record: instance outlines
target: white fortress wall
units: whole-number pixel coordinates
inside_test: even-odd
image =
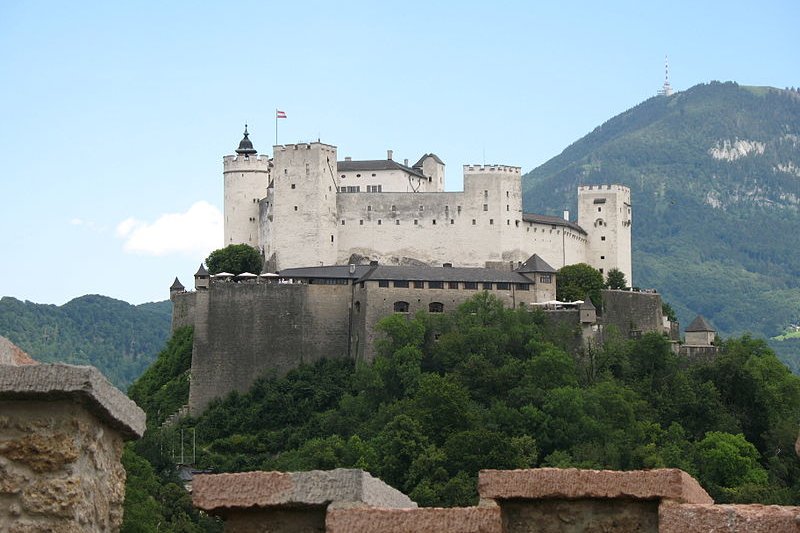
[[[431,192],[435,190],[434,184],[426,179],[406,172],[399,168],[384,170],[380,169],[352,170],[347,171],[337,170],[340,187],[347,188],[357,187],[359,192],[378,192],[374,187],[380,186],[380,192]]]
[[[586,236],[576,230],[563,225],[553,224],[545,224],[526,221],[521,225],[524,233],[522,246],[532,254],[536,253],[556,270],[566,265],[578,263],[587,261],[585,250],[587,241]]]
[[[265,195],[269,181],[269,159],[265,156],[253,156],[249,157],[228,155],[223,158],[224,200],[224,245],[245,243],[255,247],[259,245],[258,234],[259,200]]]
[[[605,274],[612,268],[617,268],[623,272],[629,285],[633,285],[631,258],[631,225],[632,217],[630,192],[629,188],[619,185],[580,186],[578,192],[579,224],[589,234],[586,254],[588,263],[599,269]]]
[[[272,242],[269,257],[274,253],[276,258],[275,269],[336,264],[338,241],[337,235],[336,190],[338,183],[336,172],[336,147],[316,142],[274,146],[273,173],[274,198],[272,207],[273,215],[271,234]]]

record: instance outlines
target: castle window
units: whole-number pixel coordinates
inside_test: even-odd
[[[429,281],[428,285],[430,289],[442,289],[444,288],[443,283],[442,281]]]
[[[506,191],[506,193],[507,199],[510,195],[509,194],[509,191]]]
[[[472,225],[476,225],[476,220],[474,219],[472,219]]]
[[[409,303],[404,301],[398,301],[394,302],[394,312],[401,313],[408,313],[409,311]]]
[[[292,183],[291,185],[291,189],[296,189],[296,184]]]
[[[371,205],[368,205],[367,207],[367,211],[371,211],[372,210]]]
[[[515,221],[515,226],[518,227],[519,227],[520,221],[518,220]]]
[[[598,212],[601,212],[602,210],[602,208],[600,207],[597,208]]]
[[[413,284],[413,288],[418,289],[423,289],[424,287],[424,282],[422,281],[414,281]]]
[[[288,169],[285,168],[284,170],[284,174],[287,175],[288,175]]]
[[[605,241],[606,239],[606,237],[605,236],[601,236],[601,241]]]
[[[457,206],[457,213],[460,214],[461,212],[461,206],[459,206],[461,205]]]
[[[443,313],[444,311],[444,304],[440,302],[431,302],[429,305],[429,312],[432,313]]]
[[[450,224],[454,224],[454,219],[450,219]]]
[[[356,313],[359,313],[361,309],[361,305],[360,301],[356,301],[354,304],[354,309]]]
[[[604,273],[604,269],[602,268],[600,268],[599,271],[601,274]]]
[[[484,198],[488,198],[488,190],[484,190]]]
[[[507,219],[507,225],[510,225],[510,221],[511,220]]]
[[[294,206],[294,211],[298,211],[298,206]]]
[[[396,288],[409,288],[409,282],[405,280],[395,280],[392,285]]]
[[[388,288],[389,286],[389,281],[387,280],[379,280],[378,285],[380,287],[384,288]]]
[[[432,225],[436,225],[436,221],[434,218],[432,221]]]
[[[396,219],[395,223],[397,224],[395,225],[400,225],[400,220],[398,219]]]
[[[483,211],[488,211],[488,204],[483,204]]]
[[[492,283],[490,282],[485,282],[483,283],[482,284],[482,289],[485,290],[492,290]]]
[[[527,283],[521,283],[517,284],[517,289],[523,291],[528,291],[529,289],[529,284]]]
[[[600,256],[601,260],[604,260],[605,258],[605,256]]]
[[[342,179],[346,178],[346,176],[347,175],[343,174],[341,176]]]
[[[371,176],[374,177],[376,176],[376,173],[372,173]]]
[[[540,283],[543,283],[550,284],[552,281],[551,275],[547,274],[549,275],[540,275],[539,280]]]
[[[458,282],[456,282],[450,281],[452,282],[448,282],[448,288],[451,289],[458,289],[459,287]]]
[[[382,223],[381,219],[378,219],[377,222],[378,225],[381,225]]]
[[[423,211],[424,210],[424,206],[422,205],[419,206],[419,211]]]
[[[391,206],[391,211],[396,211],[396,206],[394,205]]]
[[[334,241],[334,235],[331,235],[330,238],[331,243],[335,242]]]
[[[356,177],[360,178],[361,176],[361,174],[356,174]]]
[[[493,219],[490,219],[489,222],[490,225],[493,225],[494,222]]]
[[[476,282],[465,282],[464,285],[464,289],[471,290],[477,290],[478,288],[478,283]]]
[[[414,225],[418,225],[418,221],[416,218],[414,221]]]
[[[359,219],[359,225],[363,225],[363,221],[364,222],[362,218],[360,221]]]
[[[506,282],[498,282],[497,285],[497,290],[510,290],[510,283]]]
[[[342,219],[342,226],[344,226],[344,219]]]
[[[449,207],[447,204],[445,207],[445,212],[449,212]]]
[[[507,204],[506,206],[506,210],[509,211],[510,211],[509,205]]]

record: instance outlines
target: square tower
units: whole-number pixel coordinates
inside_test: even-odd
[[[631,254],[631,234],[632,214],[630,188],[619,185],[589,185],[578,187],[578,223],[587,233],[586,262],[606,275],[610,269],[616,268],[623,272],[629,286],[633,286]]]

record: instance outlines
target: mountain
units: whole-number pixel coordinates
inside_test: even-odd
[[[769,337],[779,335],[800,318],[800,91],[742,86],[732,82],[709,82],[669,96],[656,96],[615,117],[523,177],[525,211],[558,215],[562,206],[574,210],[574,190],[579,185],[618,183],[631,187],[633,209],[633,281],[636,286],[657,288],[673,307],[684,326],[697,314],[705,315],[723,336],[748,332]]]
[[[9,297],[0,297],[0,333],[39,362],[51,362],[58,361],[76,364],[89,364],[97,367],[110,381],[123,390],[151,364],[169,336],[171,321],[171,302],[167,301],[135,305],[99,295],[87,295],[72,300],[61,306],[38,304]]]

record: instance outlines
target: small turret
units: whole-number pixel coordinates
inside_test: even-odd
[[[252,143],[249,138],[249,132],[248,134],[247,124],[245,124],[243,138],[240,142],[238,148],[234,151],[238,154],[247,157],[258,154],[254,148]]]
[[[199,269],[194,275],[195,279],[195,290],[205,290],[209,289],[210,277],[208,272],[201,262]]]
[[[174,294],[175,293],[185,292],[185,288],[181,283],[177,277],[176,277],[173,283],[170,287],[170,295]]]
[[[581,324],[593,324],[597,321],[596,309],[591,300],[587,297],[584,301],[579,307],[580,320]]]
[[[686,329],[685,344],[689,346],[712,346],[716,335],[716,332],[712,326],[699,314],[690,324]]]

